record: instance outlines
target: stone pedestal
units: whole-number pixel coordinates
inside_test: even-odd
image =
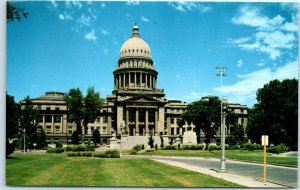
[[[184,131],[183,140],[183,144],[197,144],[197,140],[196,133],[192,131],[186,131],[185,133]]]
[[[175,145],[181,144],[181,140],[180,135],[177,135],[177,138],[175,140]]]
[[[110,149],[117,149],[118,148],[117,145],[117,140],[119,139],[117,139],[115,134],[112,134],[112,137],[110,139]]]

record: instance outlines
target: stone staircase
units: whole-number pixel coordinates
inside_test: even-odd
[[[148,147],[149,136],[122,136],[122,139],[118,139],[115,141],[111,139],[110,147],[112,148],[123,149],[132,149],[135,145],[140,144],[140,145],[144,144],[145,148]],[[161,143],[160,137],[158,136],[153,136],[154,142],[154,146],[156,143],[159,147]],[[122,141],[122,144],[121,142]]]

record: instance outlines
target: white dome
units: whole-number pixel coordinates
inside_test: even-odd
[[[133,28],[133,32],[132,37],[125,42],[122,46],[120,52],[120,58],[127,57],[131,57],[136,56],[140,57],[140,56],[144,57],[151,58],[151,51],[149,46],[139,35],[139,30],[137,26],[135,25]]]

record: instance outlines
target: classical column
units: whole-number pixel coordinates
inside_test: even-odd
[[[52,122],[52,133],[54,133],[54,127],[55,129],[54,124],[54,116],[52,114],[51,118],[52,118],[51,124]]]
[[[154,75],[153,80],[153,88],[156,89],[156,77]]]
[[[44,114],[42,118],[43,119],[42,123],[43,121],[43,126],[42,126],[44,131],[46,132],[45,123],[45,116]]]
[[[123,87],[125,87],[125,73],[123,73]]]
[[[122,75],[118,74],[118,79],[119,77],[118,81],[119,79],[119,88],[121,88],[121,76]]]
[[[156,108],[155,113],[155,133],[153,134],[157,135],[158,133],[158,112]]]
[[[129,136],[129,122],[128,124],[129,116],[129,112],[127,107],[126,109],[126,117],[125,122],[126,130],[128,133]]]
[[[134,73],[134,87],[136,87],[137,86],[136,73],[135,71]]]
[[[150,134],[149,133],[148,120],[148,109],[146,109],[145,113],[146,111],[145,116],[145,125],[146,135]]]
[[[139,115],[138,108],[136,108],[136,116],[135,129],[135,135],[138,136],[139,134]]]
[[[142,72],[140,72],[140,87],[142,87]]]
[[[128,86],[131,87],[131,73],[128,73]]]
[[[148,89],[148,74],[145,74],[145,85]]]
[[[61,121],[60,119],[61,123],[61,133],[63,133],[63,116],[61,114]]]

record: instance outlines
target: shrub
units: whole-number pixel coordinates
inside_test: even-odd
[[[141,148],[142,148],[143,151],[145,148],[143,143]]]
[[[258,150],[262,149],[262,146],[260,144],[256,144],[246,143],[242,145],[242,148],[246,150],[253,151],[254,150]]]
[[[58,148],[63,147],[62,143],[59,141],[58,140],[55,144],[56,148]]]
[[[184,150],[203,150],[204,146],[205,145],[183,145],[181,149]]]
[[[64,152],[64,148],[60,147],[58,148],[49,148],[47,151],[47,153],[60,153]]]
[[[154,146],[154,140],[152,136],[153,135],[150,135],[148,140],[148,144],[150,147],[151,148],[155,147]]]
[[[158,150],[158,146],[159,145],[155,144],[155,150]]]
[[[272,153],[278,154],[284,152],[288,151],[288,149],[285,145],[281,144],[278,145],[274,147],[271,147],[267,148],[267,152]]]
[[[82,151],[93,151],[95,150],[94,147],[81,145],[75,145],[73,146],[68,146],[64,148],[66,152],[67,151],[79,152]]]
[[[221,150],[221,147],[217,145],[209,145],[208,148],[209,151],[214,150]]]
[[[164,148],[164,150],[176,150],[176,146],[170,145],[166,145]]]
[[[105,152],[105,155],[109,158],[120,158],[120,152],[116,150],[109,150]]]
[[[128,153],[131,155],[136,155],[137,153],[137,151],[136,150],[132,150]]]
[[[150,150],[146,150],[146,152],[153,152],[155,150],[152,149],[148,149]]]
[[[142,150],[142,146],[138,144],[134,146],[133,149],[134,150],[137,152],[141,150]]]
[[[229,150],[236,150],[240,148],[238,145],[229,145],[231,146],[226,146],[226,149]]]
[[[181,146],[182,145],[178,144],[177,149],[180,150],[181,150]]]

